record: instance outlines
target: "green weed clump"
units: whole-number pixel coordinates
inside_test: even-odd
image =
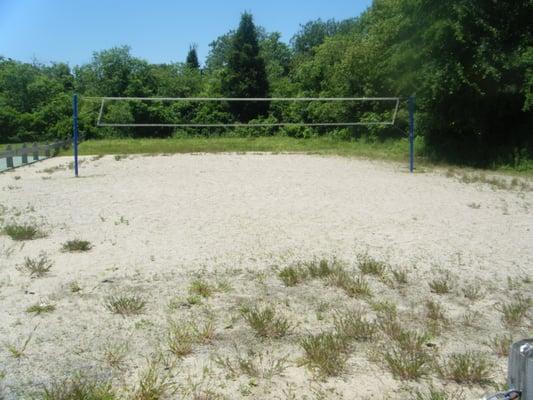
[[[237,378],[243,374],[253,378],[270,379],[276,376],[282,375],[288,366],[287,356],[276,357],[268,351],[260,352],[250,349],[245,353],[240,353],[233,357],[222,357],[218,356],[215,360],[216,364],[226,369],[232,378]]]
[[[62,251],[67,252],[86,252],[92,249],[92,244],[88,241],[76,239],[63,243],[62,247]]]
[[[278,275],[281,280],[286,286],[291,287],[295,286],[303,282],[307,277],[307,272],[299,266],[289,266],[284,268],[280,271]]]
[[[338,376],[344,372],[348,357],[348,351],[349,347],[347,342],[337,334],[328,332],[315,335],[311,335],[301,340],[300,344],[305,353],[300,364],[306,366],[324,376]]]
[[[430,337],[426,334],[400,329],[391,337],[394,341],[391,345],[381,350],[380,353],[382,358],[393,375],[398,378],[406,380],[415,380],[425,375],[429,372],[429,365],[431,358],[425,346]]]
[[[452,354],[440,367],[440,371],[443,377],[454,381],[460,384],[485,384],[491,382],[491,373],[493,366],[484,353],[478,352],[461,353]]]
[[[522,323],[528,312],[531,305],[531,299],[518,295],[515,300],[507,304],[500,305],[500,311],[502,314],[502,320],[506,325],[513,326],[518,326]]]
[[[207,282],[201,278],[195,278],[191,283],[189,287],[189,294],[192,296],[200,296],[203,298],[208,298],[212,296],[216,289]]]
[[[45,313],[49,313],[54,311],[56,308],[55,304],[45,302],[41,302],[28,307],[26,310],[27,313],[32,313],[38,315]]]
[[[241,310],[241,314],[250,327],[254,330],[259,337],[266,338],[280,338],[288,334],[292,327],[290,323],[286,317],[277,314],[276,310],[270,306],[260,307],[259,306],[249,307],[244,306]]]
[[[386,276],[387,270],[388,268],[386,264],[380,261],[378,261],[369,256],[364,255],[361,259],[358,264],[359,269],[363,275],[373,275],[383,280]]]
[[[2,232],[7,235],[13,240],[18,241],[24,241],[33,240],[41,238],[46,237],[46,233],[38,226],[32,223],[27,223],[23,224],[10,224],[3,227]]]
[[[118,396],[113,389],[110,383],[103,381],[99,381],[95,379],[78,376],[67,380],[55,382],[41,391],[37,398],[41,400],[118,400]]]
[[[349,297],[356,298],[368,298],[372,296],[372,292],[368,283],[363,276],[359,275],[354,276],[344,270],[339,270],[330,276],[328,280],[331,286],[335,286],[343,290]]]
[[[324,279],[330,276],[341,268],[336,260],[330,262],[324,258],[320,260],[316,261],[303,262],[283,268],[278,275],[285,285],[289,287],[295,286],[302,283],[308,279]]]
[[[137,315],[141,314],[145,310],[146,302],[141,296],[133,294],[135,295],[115,295],[107,297],[105,303],[106,308],[113,313],[125,316]]]
[[[447,294],[451,292],[451,285],[450,278],[448,274],[446,274],[441,277],[437,278],[430,282],[429,281],[429,285],[431,292],[442,295]]]
[[[335,315],[334,322],[335,329],[338,335],[346,341],[366,341],[370,340],[375,336],[377,329],[376,324],[367,320],[364,316],[362,312],[358,310],[349,311]]]
[[[492,338],[486,343],[497,356],[502,357],[508,357],[511,346],[513,342],[513,339],[511,335],[502,335],[500,336],[496,336]]]

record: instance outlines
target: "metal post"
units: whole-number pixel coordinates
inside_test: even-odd
[[[415,98],[411,95],[408,100],[409,116],[409,140],[410,172],[413,173],[414,171],[414,138],[415,140],[414,129]]]
[[[73,140],[74,162],[74,168],[75,176],[78,177],[78,101],[77,94],[73,94]]]
[[[25,144],[23,144],[21,148],[21,152],[22,164],[24,164],[28,163],[28,159],[27,155],[28,155],[27,145]]]
[[[5,150],[6,152],[6,166],[9,170],[9,168],[14,168],[13,157],[14,152],[11,145],[7,145]]]

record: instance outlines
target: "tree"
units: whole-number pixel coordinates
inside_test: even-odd
[[[225,97],[250,98],[261,98],[268,97],[269,93],[269,84],[264,60],[260,54],[260,50],[257,31],[253,21],[252,15],[248,13],[242,14],[239,27],[232,39],[228,60],[228,64],[222,76],[222,92]],[[230,111],[236,119],[242,122],[247,122],[257,117],[265,115],[268,111],[269,106],[268,102],[230,102]]]
[[[186,65],[191,69],[197,70],[200,68],[200,64],[198,58],[196,45],[191,45],[193,46],[190,46],[188,54],[186,60]]]

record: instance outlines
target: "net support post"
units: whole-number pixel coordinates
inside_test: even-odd
[[[76,93],[73,96],[73,149],[74,163],[74,167],[75,177],[78,177],[78,120],[78,97]]]
[[[409,122],[409,167],[410,173],[414,173],[414,143],[415,137],[414,128],[415,120],[414,122],[415,104],[415,99],[413,95],[408,98]]]

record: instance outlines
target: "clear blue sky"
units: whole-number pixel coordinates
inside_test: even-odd
[[[131,45],[133,55],[155,63],[178,61],[184,61],[190,43],[197,43],[202,63],[209,50],[208,44],[220,35],[238,26],[241,11],[249,11],[253,13],[256,23],[266,28],[268,32],[277,31],[282,33],[282,39],[287,43],[302,23],[315,19],[344,19],[357,16],[371,4],[371,0],[204,0],[197,1],[162,0],[0,0],[0,55],[27,62],[35,58],[41,62],[64,61],[72,66],[90,61],[93,52],[120,45]]]

